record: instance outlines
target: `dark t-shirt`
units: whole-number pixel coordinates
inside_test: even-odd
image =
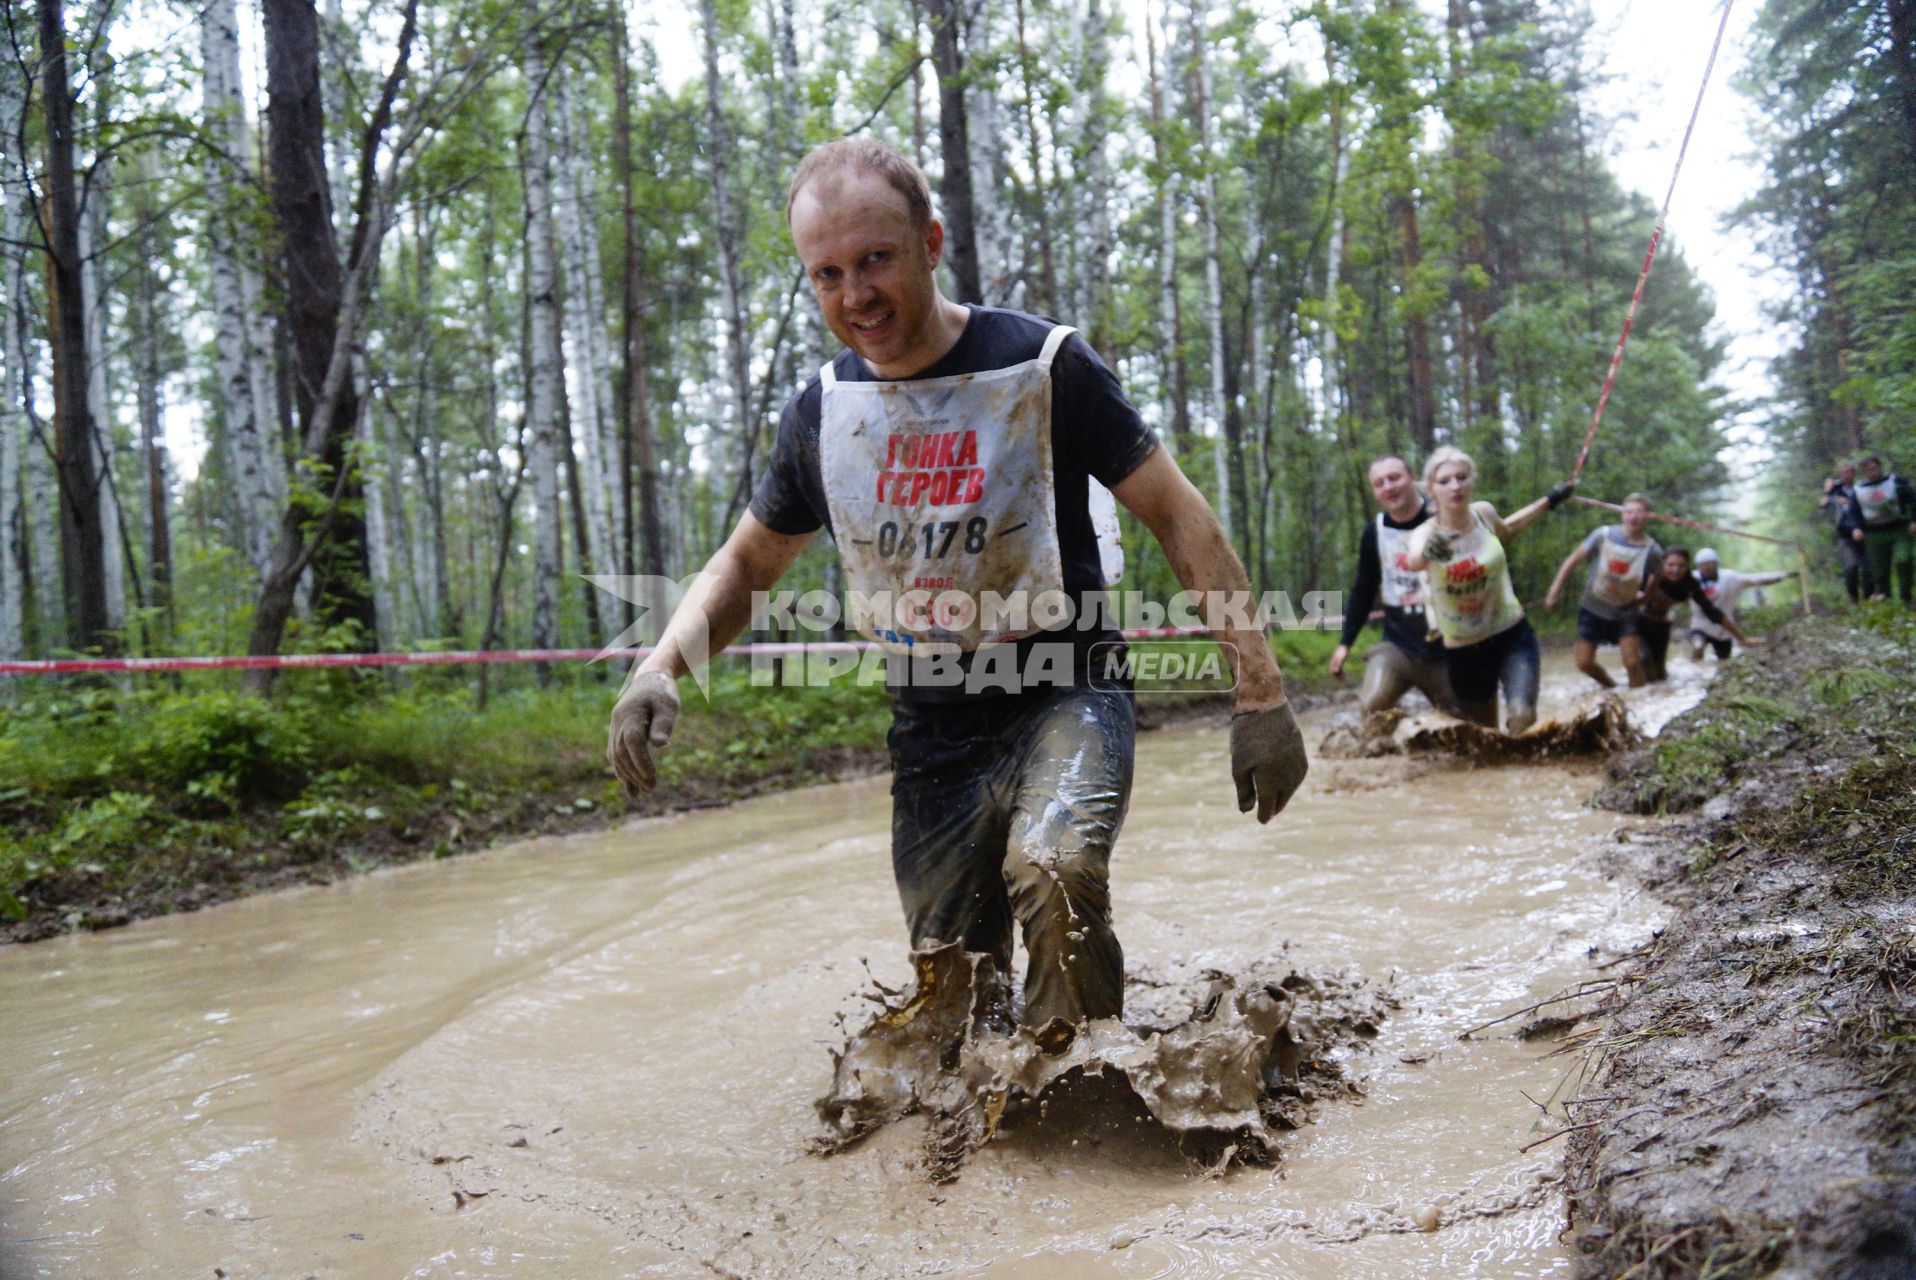
[[[1712,621],[1722,627],[1725,617],[1709,597],[1702,582],[1691,573],[1673,582],[1658,572],[1645,587],[1640,604],[1641,616],[1643,620],[1666,625],[1676,604],[1685,601],[1695,604]]]
[[[1158,447],[1155,435],[1142,421],[1111,372],[1078,333],[1064,341],[1052,364],[1052,423],[1054,498],[1064,590],[1076,600],[1104,589],[1101,558],[1089,511],[1088,476],[1112,488],[1129,476]],[[752,515],[777,533],[802,534],[831,526],[820,461],[822,383],[816,373],[784,406],[769,466],[750,504]],[[1005,368],[1036,359],[1054,322],[1015,311],[972,305],[969,319],[956,344],[939,361],[914,375],[914,379],[932,379]],[[858,355],[844,350],[832,361],[839,382],[879,381]],[[1069,638],[1081,654],[1095,641],[1116,639],[1111,631],[1072,627]],[[913,687],[896,691],[908,699],[946,700],[964,696],[963,691]]]
[[[1378,534],[1378,517],[1367,520],[1360,541],[1358,570],[1349,596],[1345,603],[1345,615],[1340,642],[1347,648],[1354,643],[1373,610],[1382,588],[1382,568]],[[1383,608],[1383,638],[1413,658],[1440,653],[1442,647],[1429,641],[1429,622],[1424,608],[1407,609],[1386,604]],[[1399,522],[1386,512],[1379,514],[1385,525],[1394,530],[1416,529],[1434,514],[1426,502],[1408,522]]]

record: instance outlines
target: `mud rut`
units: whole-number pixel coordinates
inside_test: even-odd
[[[0,999],[10,1024],[0,1056],[0,1276],[51,1276],[875,1275],[1567,1275],[1555,1143],[1523,1151],[1562,1122],[1538,1106],[1576,1086],[1570,1061],[1502,1030],[1460,1041],[1458,1033],[1588,978],[1594,961],[1632,949],[1656,922],[1652,905],[1602,880],[1591,856],[1623,821],[1584,805],[1597,780],[1588,762],[1466,767],[1442,755],[1315,761],[1306,789],[1270,829],[1234,813],[1220,731],[1198,726],[1147,735],[1113,881],[1132,1019],[1170,1028],[1196,1014],[1289,1040],[1288,1071],[1253,1048],[1247,1081],[1282,1105],[1179,1131],[1126,1073],[1058,1069],[1040,1052],[1010,1065],[1049,1073],[1058,1086],[991,1129],[938,1132],[938,1105],[886,1107],[849,1142],[813,1109],[834,1082],[832,1051],[913,985],[889,884],[884,780],[831,786],[591,836],[545,841],[0,953]],[[1632,715],[1655,727],[1699,695],[1698,670],[1679,662],[1673,688],[1628,698]],[[1574,673],[1548,669],[1544,713],[1566,706]],[[1170,1079],[1176,1106],[1229,1108]]]

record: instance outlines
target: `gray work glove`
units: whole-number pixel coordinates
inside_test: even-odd
[[[651,752],[667,744],[681,706],[675,680],[658,671],[639,674],[619,698],[611,714],[607,758],[624,787],[628,800],[656,787],[657,771]]]
[[[1425,558],[1434,563],[1446,563],[1451,557],[1454,550],[1450,536],[1438,529],[1433,529],[1425,544]]]
[[[1272,708],[1234,713],[1231,723],[1231,764],[1240,812],[1250,812],[1255,804],[1258,822],[1264,823],[1284,808],[1307,774],[1308,764],[1304,740],[1288,702],[1281,702]]]

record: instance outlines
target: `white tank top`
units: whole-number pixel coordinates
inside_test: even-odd
[[[1525,614],[1512,588],[1505,549],[1473,504],[1471,530],[1461,534],[1445,532],[1452,545],[1452,555],[1446,563],[1431,562],[1426,571],[1430,588],[1427,607],[1448,649],[1483,641],[1515,625]],[[1434,519],[1416,531],[1437,530]]]

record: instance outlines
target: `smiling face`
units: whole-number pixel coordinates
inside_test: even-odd
[[[1621,515],[1621,523],[1626,537],[1632,541],[1640,541],[1648,524],[1649,509],[1648,504],[1637,500],[1631,500],[1624,503]]]
[[[1469,464],[1459,461],[1445,461],[1435,469],[1430,478],[1430,490],[1440,505],[1447,513],[1460,514],[1467,508],[1474,490],[1474,476]]]
[[[1662,565],[1662,574],[1665,579],[1672,582],[1679,582],[1690,573],[1690,560],[1687,554],[1680,552],[1672,552],[1665,555]]]
[[[807,184],[792,201],[790,223],[794,243],[829,330],[882,377],[899,378],[917,373],[946,353],[952,338],[941,324],[942,299],[933,276],[942,247],[943,228],[935,219],[918,228],[903,195],[877,175],[854,172]]]
[[[1416,492],[1412,476],[1403,460],[1395,457],[1379,458],[1370,466],[1369,481],[1375,500],[1384,511],[1399,519],[1413,513],[1421,501]]]
[[[1879,458],[1869,458],[1862,463],[1861,472],[1864,482],[1872,484],[1879,482],[1883,479],[1885,473]]]

